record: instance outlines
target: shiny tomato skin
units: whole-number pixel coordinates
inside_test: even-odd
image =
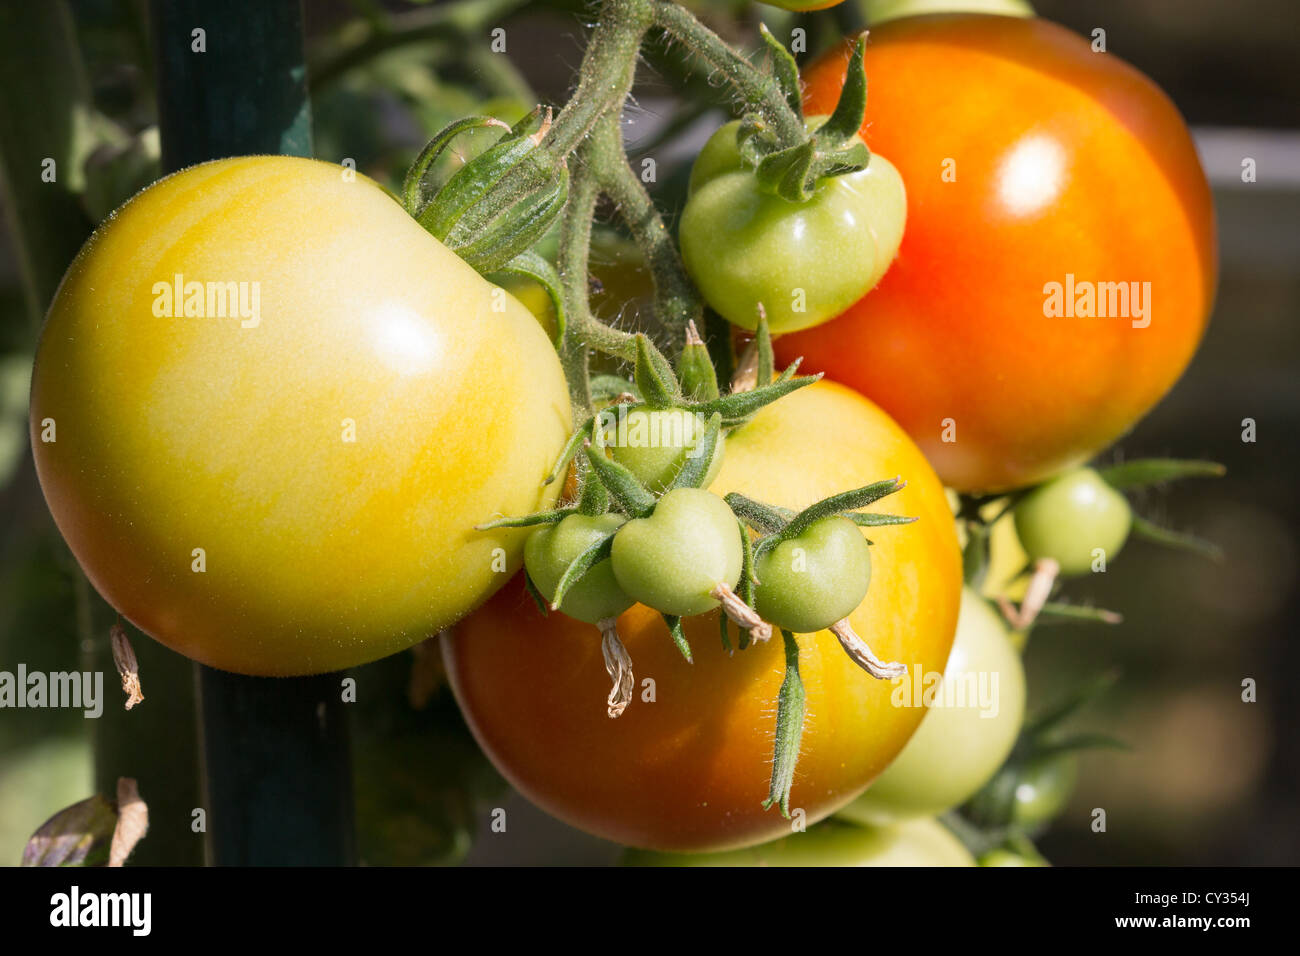
[[[615,721],[606,716],[607,681],[597,629],[554,614],[542,618],[517,580],[454,629],[442,645],[451,685],[475,736],[506,779],[543,809],[585,830],[627,845],[664,850],[696,851],[752,845],[790,833],[790,822],[761,806],[769,787],[776,697],[785,670],[780,639],[728,655],[721,646],[716,611],[684,622],[695,660],[688,665],[672,643],[661,617],[640,604],[623,614],[617,625],[633,662],[637,691],[629,708]],[[920,517],[915,524],[871,528],[874,575],[866,598],[850,619],[880,657],[931,670],[942,667],[951,645],[960,598],[960,560],[945,493],[913,443],[877,408],[848,389],[824,381],[783,398],[729,436],[727,456],[712,492],[738,491],[757,499],[800,509],[830,494],[900,474],[908,485],[876,508]],[[824,631],[801,639],[800,667],[809,703],[790,806],[804,809],[809,822],[823,818],[858,794],[899,752],[925,712],[891,706],[891,683],[874,680],[851,663],[833,636]],[[647,700],[647,679],[653,679],[653,700]]]
[[[908,223],[898,257],[878,287],[834,321],[778,340],[778,357],[806,356],[804,370],[823,371],[877,402],[909,431],[947,484],[961,490],[994,490],[1033,484],[1086,459],[1128,430],[1175,383],[1201,339],[1213,300],[1218,263],[1211,196],[1190,135],[1176,108],[1151,81],[1111,53],[1094,53],[1087,40],[1047,20],[956,14],[906,18],[872,29],[865,52],[870,91],[862,134],[869,147],[888,156],[902,174],[909,197]],[[1047,317],[1048,283],[1066,284],[1068,274],[1081,282],[1150,282],[1148,325],[1139,317]],[[805,74],[808,112],[826,112],[839,94],[847,53],[838,50],[811,66]]]
[[[168,177],[135,197],[105,222],[71,265],[48,315],[36,360],[31,397],[32,444],[42,488],[58,526],[96,589],[132,623],[173,649],[213,667],[254,675],[292,675],[336,670],[394,653],[462,617],[500,586],[521,563],[524,532],[474,531],[485,519],[544,508],[556,493],[541,486],[571,427],[567,389],[553,348],[535,319],[424,231],[375,182],[327,163],[291,157],[247,157],[202,164]],[[170,315],[161,290],[178,274],[187,282],[245,282],[249,305],[258,288],[258,318]],[[41,440],[52,420],[55,441]]]

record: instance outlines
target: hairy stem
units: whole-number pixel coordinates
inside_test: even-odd
[[[702,304],[686,272],[670,232],[639,177],[627,163],[624,142],[617,116],[611,114],[593,133],[591,154],[604,191],[617,206],[619,213],[645,257],[654,281],[656,315],[669,337],[670,354],[676,355],[684,345],[687,327],[702,316]]]
[[[774,76],[757,68],[694,17],[688,10],[669,0],[653,0],[654,24],[720,73],[740,98],[746,110],[758,113],[770,124],[784,143],[793,146],[803,141],[806,135],[803,123],[791,108]]]

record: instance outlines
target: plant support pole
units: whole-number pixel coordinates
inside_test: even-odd
[[[347,717],[342,699],[343,673],[283,679],[243,677],[196,664],[209,862],[218,865],[346,865],[356,862]],[[157,62],[158,107],[164,168],[168,173],[210,159],[249,154],[311,155],[310,115],[302,41],[302,12],[299,0],[151,0],[151,22]],[[168,821],[167,825],[190,825],[191,821]]]

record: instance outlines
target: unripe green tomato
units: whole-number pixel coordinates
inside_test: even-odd
[[[931,819],[917,819],[886,827],[861,826],[833,819],[774,841],[738,850],[707,853],[673,853],[637,850],[626,850],[621,862],[624,866],[701,867],[756,866],[796,867],[824,867],[973,866],[976,862],[962,843],[940,823]]]
[[[764,4],[795,12],[807,12],[821,10],[836,6],[844,0],[759,0]]]
[[[906,216],[905,187],[896,169],[884,157],[873,153],[866,169],[822,181],[807,202],[792,202],[762,191],[753,172],[741,165],[735,141],[736,124],[726,124],[707,143],[691,179],[693,189],[682,215],[679,238],[684,263],[708,304],[734,324],[755,330],[760,302],[773,333],[791,332],[829,321],[872,289],[890,266],[901,242]]]
[[[743,546],[737,520],[726,503],[718,496],[702,489],[682,488],[669,491],[658,502],[651,516],[628,521],[615,536],[611,560],[615,577],[625,592],[637,601],[666,614],[685,616],[702,614],[720,605],[711,593],[720,583],[735,589],[743,566]]]
[[[1092,468],[1080,468],[1057,476],[1028,493],[1014,508],[1017,537],[1031,559],[1051,558],[1057,562],[1063,575],[1082,575],[1090,572],[1097,557],[1103,556],[1106,563],[1119,554],[1128,536],[1132,521],[1132,511],[1124,495],[1110,485]],[[1103,555],[1093,554],[1099,548]]]
[[[1072,793],[1077,775],[1077,762],[1072,755],[1042,757],[1032,760],[1023,767],[1013,793],[1012,822],[1028,827],[1044,824],[1058,816]]]
[[[1034,17],[1034,12],[1027,0],[863,0],[863,11],[869,24],[874,27],[887,21],[912,16],[942,13],[979,13],[1026,17]]]
[[[539,527],[532,532],[525,544],[525,568],[539,591],[551,602],[564,571],[576,557],[611,531],[623,525],[625,518],[613,513],[596,516],[571,514],[557,524]],[[631,607],[634,602],[622,589],[615,578],[610,558],[595,564],[567,591],[560,606],[562,612],[575,619],[594,624],[605,618],[616,617]]]
[[[816,522],[797,537],[780,543],[760,557],[755,568],[759,584],[756,589],[756,609],[761,617],[775,626],[798,633],[812,633],[828,627],[852,613],[867,595],[871,574],[871,561],[869,545],[861,530],[850,520],[841,516],[832,516]]]
[[[609,416],[607,421],[606,443],[613,459],[626,467],[653,493],[662,494],[670,487],[707,428],[707,423],[697,414],[684,409],[670,408],[666,409],[638,409]],[[718,447],[706,477],[704,488],[715,478],[721,466],[726,439],[719,435]]]
[[[842,810],[840,815],[862,823],[887,823],[911,817],[937,815],[965,802],[999,770],[1013,747],[1024,716],[1025,680],[1022,662],[999,615],[976,593],[966,588],[963,592],[957,631],[941,683],[931,676],[912,673],[896,682],[892,702],[897,706],[916,706],[918,693],[925,696],[933,686],[934,703],[903,751],[862,796]]]

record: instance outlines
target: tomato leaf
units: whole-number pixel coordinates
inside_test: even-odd
[[[516,517],[505,517],[474,526],[474,530],[483,531],[501,528],[518,528],[531,527],[558,523],[570,514],[574,513],[579,509],[568,507]]]
[[[684,396],[693,401],[708,401],[720,396],[717,374],[710,357],[708,348],[700,337],[693,321],[688,323],[686,342],[678,358],[678,376]]]
[[[580,479],[580,495],[576,510],[580,514],[590,516],[603,515],[609,511],[610,498],[607,489],[588,466]]]
[[[760,35],[772,59],[772,68],[775,79],[791,110],[801,119],[803,118],[802,105],[802,92],[799,79],[797,63],[790,51],[774,36],[765,24],[760,23]]]
[[[1224,556],[1221,548],[1217,545],[1191,534],[1177,531],[1160,526],[1147,519],[1135,514],[1132,520],[1132,531],[1134,535],[1161,545],[1198,554],[1212,561],[1221,562]]]
[[[742,521],[738,518],[737,522],[742,540],[742,567],[738,595],[749,607],[753,608],[755,603],[754,557],[751,539]],[[722,613],[724,619],[728,616]]]
[[[681,617],[675,615],[663,614],[662,616],[668,628],[672,640],[682,654],[687,663],[693,663],[692,653],[684,631]]]
[[[724,427],[741,423],[765,406],[790,393],[820,380],[822,376],[818,374],[799,378],[782,378],[768,385],[741,392],[732,393],[709,402],[692,403],[687,406],[692,411],[708,416],[716,412],[722,415]]]
[[[865,116],[867,97],[867,79],[864,63],[866,37],[864,33],[856,39],[848,65],[843,88],[835,109],[829,118],[814,134],[814,139],[819,145],[838,146],[850,140],[858,134]]]
[[[789,807],[790,793],[799,752],[802,732],[806,711],[806,696],[799,670],[799,647],[793,633],[782,629],[785,651],[786,671],[778,696],[773,767],[768,798],[761,804],[765,810],[776,804],[785,818],[790,818]]]
[[[913,523],[919,520],[917,517],[867,512],[857,512],[852,511],[842,513],[847,518],[860,527],[870,527],[907,524]]]
[[[423,189],[424,179],[430,167],[457,136],[474,129],[492,126],[509,129],[501,120],[487,116],[472,116],[452,122],[437,133],[422,150],[406,174],[402,188],[403,204],[408,214],[419,219],[424,226],[422,216],[427,205],[423,199]],[[433,231],[427,224],[426,229]]]
[[[782,530],[794,514],[790,510],[767,505],[749,498],[737,492],[730,492],[723,498],[739,519],[761,534],[769,534]]]
[[[1063,620],[1075,620],[1095,622],[1109,624],[1117,624],[1123,621],[1122,615],[1117,612],[1089,606],[1071,604],[1067,602],[1049,602],[1043,604],[1038,613],[1039,623],[1043,622],[1043,618],[1055,618]]]
[[[721,415],[715,412],[710,419],[705,431],[697,441],[693,448],[682,450],[686,456],[685,461],[672,483],[671,488],[699,488],[703,486],[708,476],[709,471],[718,452],[721,427]]]
[[[656,500],[655,496],[642,485],[629,469],[605,456],[602,443],[587,447],[586,452],[595,474],[622,510],[631,517],[642,517],[653,511]]]
[[[610,557],[615,532],[611,531],[588,547],[572,560],[557,583],[551,602],[551,610],[559,610],[564,597],[573,585],[596,564]]]
[[[550,609],[547,602],[525,569],[524,578],[525,590],[534,601],[543,616],[549,616]]]
[[[635,381],[644,399],[646,405],[652,408],[661,408],[673,406],[681,401],[681,393],[668,361],[644,334],[638,333],[636,339]]]
[[[590,437],[595,418],[588,419],[571,434],[550,474],[543,480],[543,485],[551,484],[565,472],[570,462],[585,439]]]
[[[983,584],[990,562],[990,532],[988,526],[981,521],[967,520],[965,524],[967,533],[967,540],[962,552],[963,572],[963,580],[966,586],[978,591]]]
[[[817,502],[795,515],[777,535],[782,541],[797,537],[818,521],[828,517],[865,507],[901,489],[905,485],[899,478],[893,478],[834,495]]]
[[[757,360],[756,386],[768,386],[774,379],[775,362],[769,326],[765,310],[760,308],[759,313],[755,339]]]
[[[1208,460],[1157,458],[1140,459],[1097,469],[1099,475],[1111,486],[1121,490],[1148,486],[1189,477],[1221,477],[1227,472],[1224,465]]]
[[[504,265],[539,241],[553,226],[567,204],[569,179],[567,169],[560,169],[549,184],[512,203],[482,225],[466,226],[469,217],[457,223],[446,236],[445,244],[481,275],[500,270]]]
[[[1036,747],[1034,751],[1035,757],[1042,758],[1095,749],[1131,750],[1125,741],[1107,734],[1090,732],[1077,734]]]
[[[1111,689],[1118,680],[1118,672],[1108,672],[1096,676],[1081,684],[1059,701],[1026,722],[1021,735],[1028,738],[1041,738],[1058,727],[1068,718]]]

